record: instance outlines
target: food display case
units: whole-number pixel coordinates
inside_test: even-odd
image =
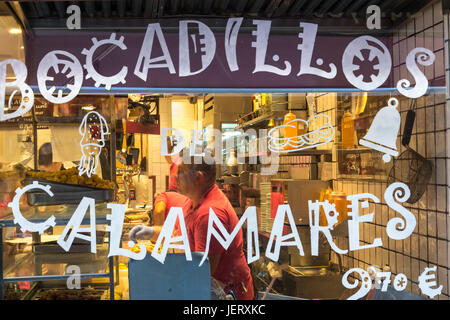
[[[105,230],[110,221],[106,218],[110,211],[107,207],[107,202],[114,202],[116,198],[115,167],[115,136],[112,121],[114,117],[114,97],[102,96],[80,96],[69,104],[55,105],[47,102],[37,103],[33,109],[23,117],[2,122],[2,141],[11,140],[21,151],[17,155],[12,151],[9,159],[4,155],[1,165],[0,183],[2,187],[0,211],[0,299],[30,299],[34,300],[73,299],[81,300],[114,299],[114,287],[118,278],[118,257],[108,257],[109,247],[109,234]],[[67,139],[79,145],[81,136],[76,134],[84,116],[95,108],[105,116],[110,131],[105,140],[97,171],[89,176],[78,174],[80,149],[66,148]],[[76,237],[67,253],[56,241],[74,213],[83,197],[89,197],[95,199],[96,253],[91,253],[91,243]],[[41,223],[53,216],[54,225],[48,228],[42,233],[22,230],[12,210],[13,202],[18,206],[23,217],[31,223]],[[57,169],[52,166],[42,167],[39,159],[42,155],[40,148],[46,143],[51,145],[53,164],[61,162]],[[80,281],[79,286],[68,291],[66,286],[75,274]],[[92,224],[88,214],[82,219],[81,226]],[[37,102],[46,100],[37,97]],[[75,268],[72,274],[69,267]],[[60,161],[65,158],[71,161]]]
[[[2,260],[0,265],[2,269],[1,288],[5,298],[11,297],[11,291],[18,293],[12,289],[15,285],[9,285],[17,283],[20,288],[27,289],[20,295],[20,299],[34,299],[37,295],[42,296],[44,289],[60,290],[66,287],[67,280],[73,275],[65,271],[67,266],[75,265],[79,268],[82,287],[90,286],[96,289],[100,286],[104,290],[109,289],[114,293],[114,273],[116,261],[113,257],[108,258],[109,241],[104,232],[104,226],[108,224],[105,216],[109,211],[104,203],[100,203],[95,206],[97,231],[97,250],[95,254],[90,252],[90,243],[81,239],[74,241],[69,251],[65,252],[56,242],[60,235],[56,231],[69,222],[71,216],[76,209],[76,205],[56,205],[48,206],[44,212],[39,211],[40,206],[34,206],[22,211],[24,216],[29,216],[28,220],[33,223],[45,221],[51,213],[55,218],[55,225],[48,234],[33,233],[30,237],[23,234],[23,238],[15,237],[10,240],[12,234],[17,235],[17,228],[12,215],[5,216],[0,222],[0,230],[3,241],[0,247]],[[82,225],[90,224],[88,217],[82,221]]]

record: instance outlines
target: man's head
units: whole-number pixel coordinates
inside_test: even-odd
[[[204,158],[192,156],[187,156],[186,154],[182,157],[182,161],[178,166],[177,182],[179,192],[185,195],[195,201],[199,199],[205,191],[211,187],[215,183],[216,177],[216,167],[214,161],[209,161],[209,164],[205,162]],[[189,153],[189,150],[185,151]]]

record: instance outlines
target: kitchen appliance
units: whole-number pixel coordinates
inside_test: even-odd
[[[327,300],[345,299],[345,295],[348,294],[347,290],[342,284],[342,275],[341,275],[326,268],[303,268],[299,269],[290,267],[283,270],[283,280],[285,292],[286,295],[299,297],[304,299]]]
[[[328,267],[330,259],[331,248],[323,233],[319,233],[319,248],[317,256],[312,256],[311,251],[311,243],[310,226],[297,226],[297,231],[301,240],[304,253],[303,257],[300,255],[297,247],[293,246],[288,247],[289,265],[293,267],[302,267],[300,268],[309,267]]]
[[[294,219],[296,225],[309,225],[308,210],[308,200],[315,201],[320,199],[321,191],[327,189],[329,185],[328,181],[299,179],[273,179],[271,182],[272,190],[281,190],[284,197],[284,203],[288,203],[291,209]]]
[[[294,246],[288,247],[289,265],[293,267],[301,267],[299,268],[311,267],[315,268],[320,267],[327,267],[329,264],[331,248],[323,234],[319,232],[319,249],[318,256],[311,256],[311,247],[309,217],[308,200],[315,201],[320,201],[321,197],[321,193],[329,187],[329,183],[321,180],[281,179],[274,179],[271,183],[272,200],[271,207],[271,217],[275,217],[277,208],[279,204],[289,204],[304,251],[304,256],[300,255],[298,249]],[[284,198],[280,200],[280,194]],[[287,217],[285,223],[288,223]],[[290,227],[284,226],[290,229]]]

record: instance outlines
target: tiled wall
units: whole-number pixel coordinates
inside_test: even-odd
[[[234,96],[214,95],[214,128],[221,130],[221,123],[229,123],[235,122],[238,115],[243,115],[252,112],[252,101],[250,95]]]
[[[156,190],[152,192],[160,193],[165,191],[165,176],[169,174],[169,165],[165,159],[165,158],[161,156],[160,146],[161,142],[161,135],[148,135],[148,147],[149,152],[148,157],[148,167],[149,175],[156,175]],[[171,98],[160,98],[160,114],[161,128],[168,128],[172,127],[172,117]]]
[[[364,223],[361,227],[361,244],[372,244],[375,238],[381,238],[383,242],[382,247],[353,251],[343,257],[343,264],[345,268],[359,267],[365,269],[372,265],[389,266],[394,276],[399,273],[404,273],[408,279],[407,290],[417,294],[421,294],[418,284],[418,277],[426,267],[437,266],[437,284],[443,286],[442,294],[433,299],[448,300],[450,283],[450,262],[449,245],[450,223],[448,212],[450,197],[448,174],[450,166],[450,101],[444,92],[433,92],[417,100],[416,119],[411,140],[410,147],[432,162],[434,167],[432,177],[427,186],[426,192],[418,202],[412,205],[403,204],[416,216],[417,225],[412,235],[407,239],[400,241],[389,239],[386,233],[387,220],[399,215],[385,204],[383,193],[387,186],[386,181],[334,180],[334,187],[350,194],[369,192],[378,197],[382,203],[371,205],[370,211],[375,213],[373,223]],[[424,47],[434,51],[436,58],[434,65],[429,67],[421,67],[432,85],[445,78],[445,66],[449,68],[447,50],[444,50],[444,26],[448,31],[449,25],[449,16],[443,17],[441,3],[437,1],[429,5],[397,27],[393,40],[393,71],[395,83],[400,79],[411,79],[405,65],[405,59],[410,50],[416,47]],[[401,153],[405,149],[400,142],[406,115],[411,100],[399,97],[402,123],[397,141],[397,147]],[[338,246],[345,249],[348,245],[348,238],[337,238]],[[333,252],[332,260],[337,263],[337,258]],[[447,31],[445,39],[449,38]],[[445,47],[449,45],[446,39]]]
[[[189,103],[189,100],[185,98],[180,100],[173,98],[172,101],[172,126],[177,129],[181,131],[185,136],[185,142],[187,145],[190,141],[193,129],[197,129],[195,122],[195,108],[194,104]]]
[[[193,104],[189,103],[189,100],[185,98],[171,97],[160,99],[160,110],[161,128],[176,128],[184,134],[185,144],[189,145],[193,129],[197,129],[196,126],[194,113],[195,109]],[[156,192],[159,193],[166,191],[166,182],[165,177],[169,175],[170,164],[168,164],[164,156],[161,156],[161,151],[160,147],[161,143],[161,135],[148,135],[149,151],[148,159],[149,169],[149,175],[156,175]],[[183,118],[179,116],[183,114]]]
[[[328,116],[330,120],[330,124],[333,128],[337,128],[337,93],[333,92],[321,94],[310,94],[315,97],[315,101],[317,110],[317,115],[324,115]],[[310,130],[315,130],[322,127],[326,125],[328,119],[324,118],[317,118],[321,121],[312,121]],[[317,149],[321,150],[326,149],[330,149],[335,141],[334,139],[328,143],[318,146]],[[313,114],[309,112],[309,118],[313,118]]]

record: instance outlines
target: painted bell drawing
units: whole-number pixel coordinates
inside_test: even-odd
[[[367,133],[363,138],[359,140],[359,144],[384,153],[383,157],[383,161],[387,163],[391,160],[391,156],[397,156],[398,154],[396,147],[396,141],[401,122],[401,118],[397,108],[399,102],[395,97],[388,100],[388,105],[379,110],[372,122],[372,123]]]

